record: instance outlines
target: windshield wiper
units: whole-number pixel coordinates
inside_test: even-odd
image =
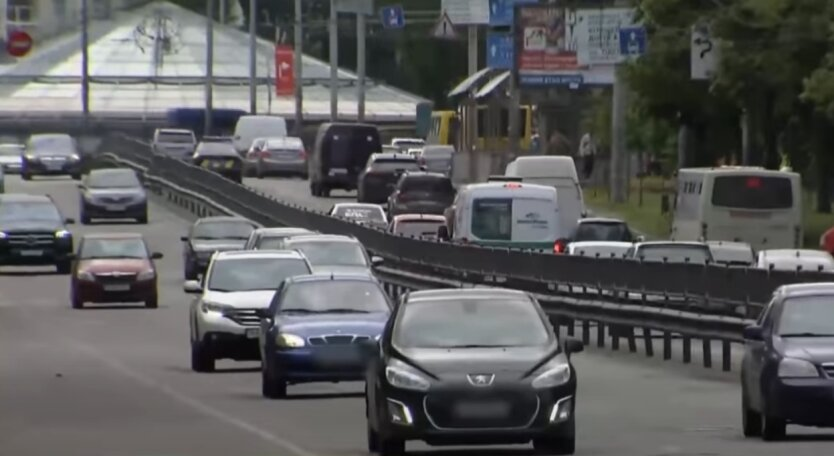
[[[238,290],[229,289],[221,288],[209,288],[209,291],[222,292],[227,293],[240,291]]]
[[[492,344],[462,344],[458,345],[453,345],[442,347],[443,348],[493,348],[506,347],[506,345]]]
[[[821,333],[806,332],[802,333],[792,333],[780,334],[779,336],[784,338],[786,337],[790,338],[815,337],[823,338],[828,337],[834,337],[834,334],[826,333]]]
[[[370,313],[369,311],[356,309],[342,308],[331,308],[333,309],[328,309],[323,312],[332,313],[361,313],[365,314],[366,313]]]
[[[299,309],[282,309],[278,312],[283,313],[297,313],[308,314],[312,314],[323,313],[320,311],[308,309],[303,309],[297,308]]]
[[[86,256],[81,258],[82,260],[101,259],[113,259],[117,260],[122,259],[146,259],[146,257],[138,256]]]

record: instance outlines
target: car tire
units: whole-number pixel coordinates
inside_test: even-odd
[[[80,212],[80,218],[82,225],[89,225],[93,222],[92,221],[91,217],[87,214],[85,209],[84,211],[83,207]]]
[[[565,427],[563,431],[556,436],[542,439],[534,439],[533,444],[534,450],[536,454],[557,455],[573,455],[575,452],[575,418],[571,418],[569,422],[565,423]]]
[[[784,439],[786,435],[786,421],[783,419],[774,417],[770,417],[763,414],[763,424],[761,434],[764,441],[778,441]]]
[[[405,440],[386,437],[379,435],[379,439],[377,441],[378,451],[381,456],[401,456],[405,454]]]
[[[263,171],[259,166],[255,171],[255,177],[258,179],[264,179],[265,176]]]
[[[262,362],[262,393],[263,397],[274,400],[286,398],[287,394],[287,385],[286,381],[269,373],[269,368],[266,362]]]
[[[760,437],[762,434],[762,426],[763,426],[761,414],[750,408],[748,403],[746,391],[742,390],[742,421],[743,435],[746,437]]]
[[[72,265],[71,260],[64,260],[55,264],[56,270],[59,275],[66,275],[71,273]]]
[[[368,418],[366,426],[367,428],[367,451],[370,453],[379,453],[379,435],[372,427]]]
[[[150,298],[144,302],[146,308],[153,309],[159,308],[158,307],[158,297],[159,296],[155,295]]]
[[[320,196],[325,197],[329,197],[331,192],[331,190],[329,187],[322,185],[320,192]]]
[[[184,279],[187,280],[197,280],[198,278],[198,274],[195,267],[187,264],[186,265],[184,269]]]
[[[71,307],[74,309],[83,309],[84,305],[84,303],[77,294],[73,293],[71,296]]]
[[[208,349],[204,345],[202,342],[194,341],[192,339],[191,346],[191,367],[194,372],[199,372],[203,373],[212,372],[215,370],[215,360]]]
[[[136,219],[138,224],[146,225],[148,222],[148,215],[147,210],[146,210],[143,215]]]

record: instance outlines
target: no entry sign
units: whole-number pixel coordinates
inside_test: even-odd
[[[33,39],[29,34],[21,30],[9,32],[7,40],[6,49],[9,54],[15,57],[22,57],[29,53],[33,45]]]

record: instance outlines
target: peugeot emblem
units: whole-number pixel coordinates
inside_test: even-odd
[[[495,375],[493,374],[470,374],[466,376],[468,380],[471,385],[481,387],[485,386],[489,386],[493,383]]]

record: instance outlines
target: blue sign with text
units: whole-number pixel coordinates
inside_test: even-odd
[[[636,57],[644,54],[646,49],[646,30],[642,27],[631,27],[627,28],[620,28],[619,33],[620,54],[624,57]]]
[[[403,8],[400,6],[388,6],[390,7],[385,7],[380,10],[381,20],[383,28],[390,29],[400,29],[405,27],[405,20]]]
[[[514,68],[514,44],[513,35],[509,33],[491,33],[487,35],[486,44],[486,66],[490,68],[507,70]]]
[[[511,26],[514,19],[514,6],[517,5],[534,4],[538,3],[538,0],[489,0],[490,16],[490,20],[489,25],[494,27]]]

